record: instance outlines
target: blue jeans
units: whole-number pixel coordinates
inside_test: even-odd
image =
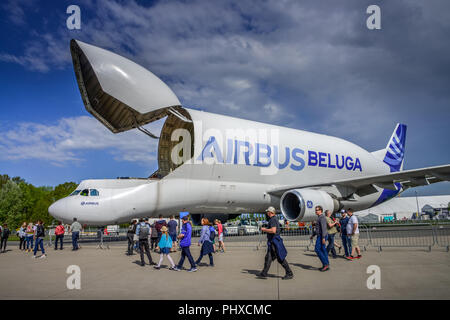
[[[45,254],[44,245],[44,239],[39,237],[37,238],[36,238],[34,250],[34,255],[36,255],[39,245],[40,246],[42,254]]]
[[[58,241],[60,241],[60,248],[62,251],[63,247],[63,242],[64,234],[60,234],[62,235],[56,235],[55,244],[55,250],[57,249]]]
[[[349,252],[349,256],[350,256],[352,252],[351,237],[347,235],[347,243]]]
[[[315,251],[323,265],[324,266],[328,266],[329,264],[328,255],[325,244],[322,244],[322,238],[321,236],[317,236],[317,238],[315,246]],[[326,236],[325,238],[325,242],[327,240],[328,236]]]
[[[33,249],[33,236],[26,236],[26,249]],[[30,244],[31,241],[31,246]]]
[[[72,240],[73,250],[78,250],[78,243],[79,235],[79,231],[75,232],[72,232]]]
[[[181,247],[181,257],[179,262],[177,266],[177,268],[181,269],[184,263],[185,257],[187,257],[191,265],[191,268],[195,268],[196,266],[193,258],[190,252],[190,248],[188,247]]]
[[[348,257],[350,256],[351,252],[351,242],[348,238],[347,235],[341,235],[342,243],[343,246],[345,251],[345,256]]]
[[[327,249],[327,254],[331,251],[333,258],[336,258],[337,254],[336,255],[336,251],[334,247],[334,242],[335,234],[328,234],[328,245],[326,249]]]

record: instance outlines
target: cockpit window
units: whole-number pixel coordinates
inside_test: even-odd
[[[99,192],[95,189],[90,189],[90,196],[99,196]]]
[[[74,196],[79,194],[81,191],[82,190],[77,190],[73,191],[70,195],[70,196]]]
[[[83,196],[88,196],[89,194],[89,190],[87,189],[83,189],[85,190],[81,191],[80,195]]]

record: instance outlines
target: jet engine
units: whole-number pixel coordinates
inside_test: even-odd
[[[280,202],[280,208],[283,215],[288,221],[312,221],[316,219],[315,208],[319,204],[323,209],[323,213],[327,210],[334,212],[338,211],[340,207],[339,201],[333,198],[329,193],[320,190],[306,189],[295,189],[285,192],[282,196]]]

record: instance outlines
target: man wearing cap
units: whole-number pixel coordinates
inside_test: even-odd
[[[188,216],[183,216],[182,221],[183,225],[182,226],[180,235],[177,237],[180,239],[181,255],[180,260],[178,264],[174,269],[176,271],[181,271],[185,258],[187,257],[191,265],[191,269],[188,270],[188,272],[193,272],[197,271],[197,269],[193,258],[190,252],[191,238],[192,231],[192,227],[188,219]]]
[[[266,278],[272,261],[276,259],[282,265],[286,272],[286,275],[281,279],[285,280],[293,278],[293,274],[286,259],[287,251],[280,236],[280,225],[277,217],[276,216],[276,211],[274,207],[269,207],[266,211],[269,218],[268,224],[268,228],[261,228],[261,231],[267,233],[267,243],[268,247],[265,259],[264,269],[257,275],[261,278]]]

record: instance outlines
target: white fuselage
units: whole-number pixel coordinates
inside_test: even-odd
[[[189,113],[193,128],[193,137],[184,129],[171,131],[171,141],[175,141],[171,150],[162,152],[160,138],[159,162],[170,153],[172,163],[183,163],[160,179],[84,180],[80,184],[76,190],[97,189],[99,196],[87,196],[75,195],[59,200],[50,207],[49,212],[56,218],[68,223],[75,217],[83,224],[102,225],[126,222],[135,217],[154,217],[160,214],[166,216],[185,211],[192,213],[262,213],[269,205],[280,208],[280,198],[267,194],[269,189],[303,183],[318,184],[350,178],[390,173],[389,166],[369,152],[350,142],[335,137],[188,109],[184,109]],[[343,206],[359,210],[369,208],[379,199],[383,189],[379,188],[379,192],[350,201],[342,201]]]

